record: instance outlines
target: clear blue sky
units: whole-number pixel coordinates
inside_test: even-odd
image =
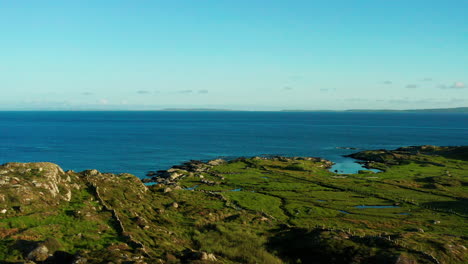
[[[226,0],[122,1],[115,0],[61,1],[20,1],[0,0],[0,109],[159,109],[169,107],[202,107],[259,110],[304,109],[391,108],[395,109],[450,107],[468,106],[468,0],[358,0],[324,1]]]

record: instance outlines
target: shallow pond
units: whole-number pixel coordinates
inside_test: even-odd
[[[329,170],[332,172],[336,172],[342,174],[356,174],[361,170],[367,170],[372,171],[376,173],[380,172],[380,170],[374,169],[370,169],[364,168],[362,164],[356,163],[355,159],[343,157],[344,158],[334,161],[335,163]]]
[[[355,206],[355,208],[362,209],[376,209],[393,208],[399,208],[399,206],[389,205],[357,205],[359,206]]]
[[[195,186],[187,188],[184,189],[186,190],[194,190],[200,185],[195,185]]]

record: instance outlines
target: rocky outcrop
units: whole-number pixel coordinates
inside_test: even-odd
[[[355,153],[348,155],[346,155],[346,157],[350,157],[355,159],[360,160],[371,162],[375,162],[382,163],[390,165],[397,165],[408,156],[408,153],[396,153],[386,150],[373,150],[369,151],[364,151]]]
[[[50,233],[57,233],[57,236],[66,241],[72,241],[89,240],[93,234],[100,234],[104,232],[117,235],[115,239],[124,241],[131,253],[144,258],[147,256],[145,247],[133,233],[133,228],[146,228],[147,224],[142,226],[144,217],[140,217],[133,227],[129,221],[129,217],[123,214],[123,210],[118,202],[110,205],[108,201],[113,201],[114,194],[122,194],[125,189],[125,195],[140,197],[143,202],[148,189],[138,178],[129,174],[122,174],[118,175],[102,173],[96,170],[89,170],[78,173],[71,171],[64,172],[58,165],[43,162],[39,163],[8,163],[0,166],[0,201],[0,220],[4,221],[11,218],[20,219],[21,228],[7,228],[0,224],[0,238],[4,241],[9,241],[13,238],[23,243],[13,243],[10,247],[18,249],[29,263],[87,263],[88,256],[79,258],[55,248],[51,248],[40,240],[50,241]],[[3,262],[1,248],[6,245],[0,244],[0,262]],[[70,225],[70,232],[62,226]],[[96,230],[89,230],[86,226],[92,227]],[[83,231],[73,232],[74,229]],[[82,227],[75,228],[75,224]]]
[[[0,201],[4,202],[9,201],[14,201],[10,203],[11,207],[15,206],[25,212],[31,208],[35,208],[45,202],[49,204],[59,204],[63,202],[71,201],[74,190],[78,190],[81,186],[77,182],[76,176],[72,174],[66,173],[57,165],[45,162],[39,163],[8,163],[0,166],[0,188],[2,188],[2,192],[0,195]],[[0,207],[2,213],[8,215],[15,212],[15,210]]]

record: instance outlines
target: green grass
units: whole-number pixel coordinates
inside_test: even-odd
[[[281,199],[267,195],[256,193],[244,191],[234,191],[223,193],[226,197],[234,202],[239,206],[246,209],[258,212],[265,213],[274,217],[280,220],[285,220],[287,217],[281,208]]]
[[[237,225],[229,224],[218,224],[195,234],[194,239],[201,250],[216,254],[217,255],[236,263],[251,263],[278,264],[283,263],[279,258],[273,255],[265,249],[265,245],[266,241],[265,237],[257,234],[252,230]]]

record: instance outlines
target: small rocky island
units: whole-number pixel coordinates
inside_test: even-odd
[[[468,200],[468,147],[448,147],[421,146],[386,150],[361,151],[350,156],[363,162],[368,169],[378,169],[383,172],[362,171],[357,174],[337,174],[329,171],[332,162],[319,158],[299,157],[264,157],[240,158],[228,161],[219,159],[207,162],[193,161],[163,171],[149,172],[149,178],[142,180],[130,174],[112,174],[89,170],[81,172],[65,171],[52,163],[10,163],[0,166],[0,263],[57,263],[70,264],[99,263],[338,263],[468,263],[467,234]]]

